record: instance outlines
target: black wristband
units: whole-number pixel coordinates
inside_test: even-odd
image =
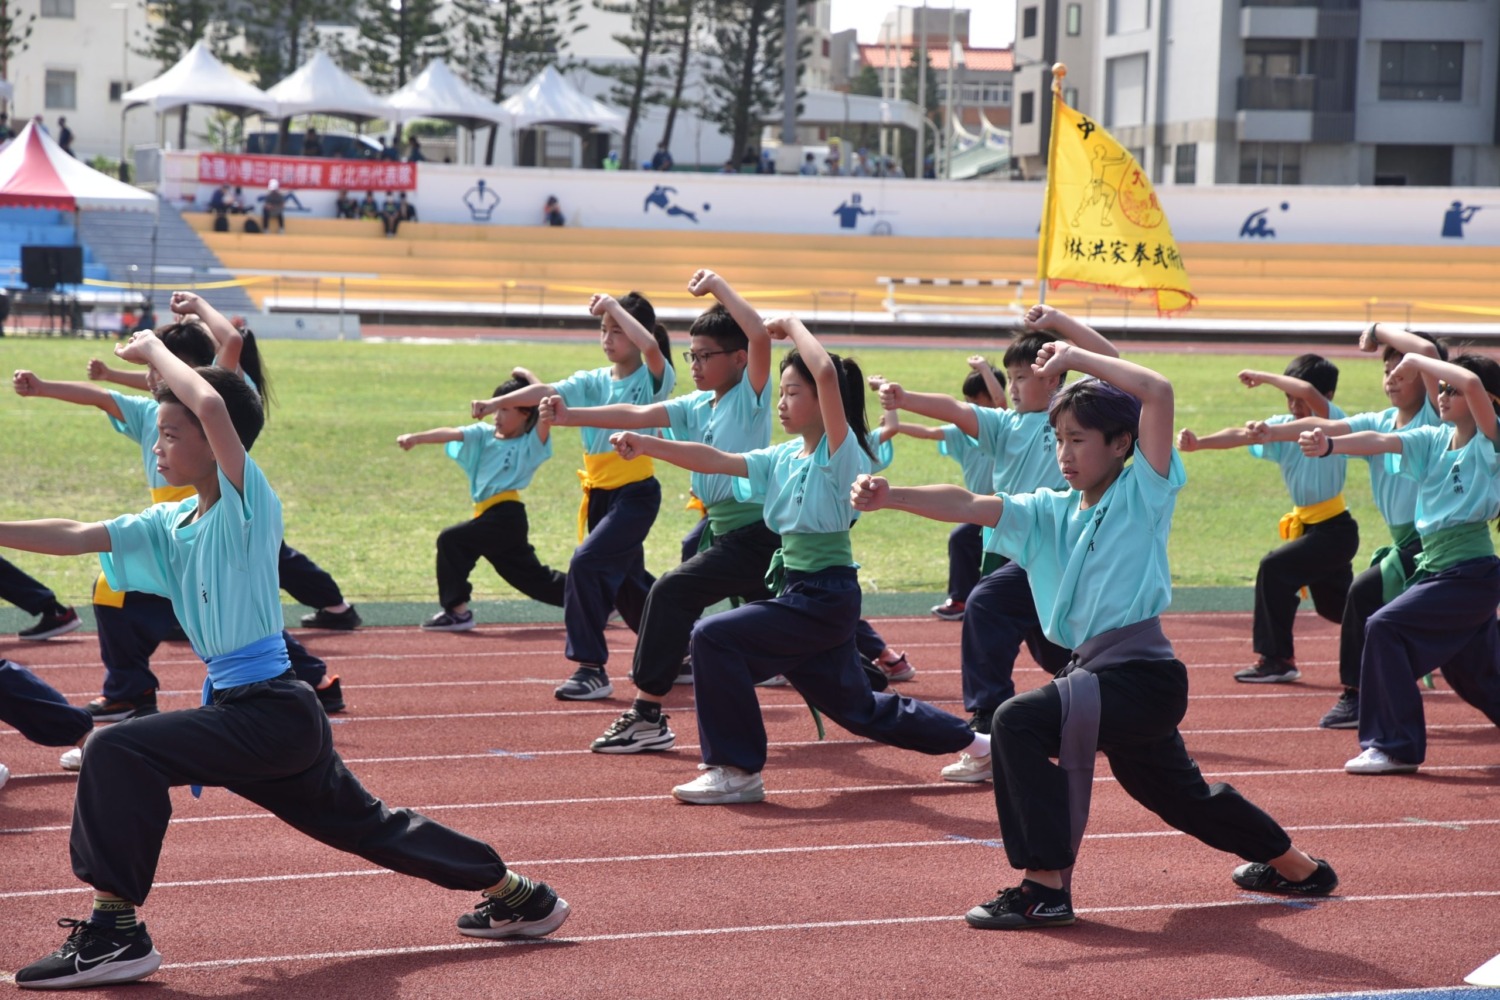
[[[1334,439],[1331,435],[1327,440],[1327,447],[1322,457],[1327,457],[1332,455],[1334,450]]]

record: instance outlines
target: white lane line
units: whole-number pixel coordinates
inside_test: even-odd
[[[838,852],[864,852],[877,849],[911,849],[979,846],[994,849],[1002,847],[999,839],[980,839],[951,835],[936,839],[900,842],[889,841],[853,844],[831,844],[631,855],[525,859],[507,861],[507,867],[520,868],[626,863],[649,863],[720,858],[802,855]],[[159,882],[153,883],[153,890],[273,883],[313,879],[330,879],[395,874],[385,869],[369,869]],[[1285,827],[1292,833],[1384,830],[1388,829],[1407,830],[1426,827],[1452,832],[1465,832],[1466,827],[1500,825],[1500,818],[1323,824]],[[1179,830],[1161,830],[1086,834],[1084,839],[1115,841],[1187,836]],[[0,892],[0,899],[52,896],[86,891],[77,884],[60,888]]]

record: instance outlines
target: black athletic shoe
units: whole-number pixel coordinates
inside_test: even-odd
[[[341,712],[347,707],[342,694],[340,677],[335,675],[327,686],[320,688],[315,688],[316,695],[326,714],[331,715]]]
[[[462,915],[457,922],[458,932],[466,936],[495,939],[510,937],[539,937],[550,933],[562,925],[569,915],[569,906],[545,883],[538,882],[530,898],[519,909],[513,910],[495,899],[488,897],[482,899],[474,912]]]
[[[142,923],[133,935],[111,931],[90,922],[65,918],[58,920],[58,926],[71,929],[68,938],[58,950],[16,972],[15,980],[18,987],[36,989],[65,989],[131,982],[146,978],[157,970],[162,961]]]
[[[1069,891],[1057,890],[1024,879],[1020,885],[1002,890],[996,898],[974,907],[965,916],[966,922],[974,928],[1014,930],[1073,925],[1076,921]]]
[[[90,701],[84,708],[96,722],[108,723],[122,721],[126,719],[157,714],[156,692],[152,690],[135,699],[129,700],[112,700],[101,696]]]
[[[17,633],[17,638],[29,641],[41,641],[72,632],[79,628],[82,623],[74,608],[70,607],[60,607],[54,610],[43,613],[33,625]]]
[[[1260,863],[1245,864],[1233,870],[1232,879],[1240,888],[1256,892],[1306,896],[1328,896],[1338,887],[1338,877],[1329,864],[1322,859],[1312,858],[1318,864],[1315,872],[1302,882],[1293,882],[1284,878],[1271,865]]]
[[[978,734],[990,735],[994,709],[981,709],[975,711],[968,723],[968,728]]]
[[[321,608],[300,618],[301,627],[329,630],[352,631],[362,625],[362,620],[355,607],[351,604],[345,611],[334,613]]]
[[[1233,675],[1236,681],[1244,683],[1289,683],[1300,679],[1300,672],[1294,664],[1274,657],[1261,657],[1255,666],[1238,671]]]
[[[590,748],[593,752],[611,754],[627,754],[645,751],[663,751],[671,749],[675,742],[675,735],[667,725],[668,715],[662,712],[656,720],[646,720],[632,707],[627,710],[612,723],[601,736],[593,741]]]
[[[1320,719],[1319,726],[1326,729],[1357,729],[1359,722],[1359,694],[1357,690],[1346,689],[1332,708]]]

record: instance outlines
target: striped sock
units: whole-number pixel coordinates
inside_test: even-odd
[[[134,934],[139,926],[135,904],[112,894],[95,892],[92,914],[90,920],[93,924],[119,933]]]
[[[536,888],[536,883],[512,871],[507,871],[506,878],[492,888],[484,892],[485,896],[495,899],[514,911],[519,908],[529,900]]]

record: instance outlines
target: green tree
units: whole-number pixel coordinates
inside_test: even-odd
[[[33,31],[36,14],[22,11],[20,3],[15,0],[0,0],[0,79],[9,79],[9,62],[13,56],[21,54],[29,48],[29,40]]]
[[[608,94],[613,103],[626,109],[626,125],[623,140],[622,169],[632,169],[635,165],[635,136],[643,104],[663,102],[667,94],[650,88],[659,77],[657,64],[665,53],[664,41],[659,14],[663,4],[662,0],[635,0],[628,2],[613,0],[594,0],[595,6],[605,12],[630,14],[630,32],[611,36],[631,53],[632,59],[626,64],[603,64],[596,71],[616,81]]]
[[[682,98],[696,31],[699,27],[696,15],[701,0],[678,0],[668,5],[664,15],[664,31],[675,54],[668,70],[668,82],[670,92],[662,103],[669,109],[660,141],[670,144],[678,111],[688,106]]]
[[[709,32],[707,50],[708,62],[702,111],[705,118],[715,123],[732,139],[733,156],[738,157],[749,146],[752,133],[758,133],[763,119],[782,105],[782,0],[704,0]],[[799,75],[801,58],[805,55],[805,46],[799,46]],[[803,5],[810,0],[796,0]]]
[[[432,59],[444,53],[447,48],[443,23],[437,19],[441,0],[361,0],[356,16],[359,32],[358,50],[364,61],[362,81],[377,91],[388,92],[400,89]]]
[[[237,13],[246,44],[241,52],[231,55],[228,60],[231,64],[252,74],[257,85],[263,89],[274,86],[297,69],[319,45],[320,35],[316,26],[321,23],[353,23],[354,0],[283,0],[279,3],[243,3]],[[282,119],[279,129],[279,148],[285,149],[290,129],[290,119]]]

